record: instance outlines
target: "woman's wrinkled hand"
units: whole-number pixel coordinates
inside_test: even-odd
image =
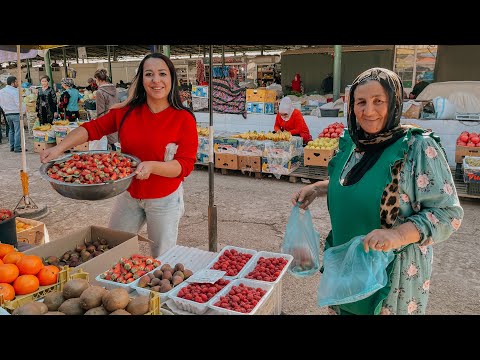
[[[366,235],[363,241],[365,253],[372,249],[378,251],[382,251],[387,252],[391,250],[400,248],[403,243],[403,238],[399,231],[395,229],[375,229]]]
[[[294,194],[291,200],[293,205],[296,205],[298,201],[299,202],[302,203],[298,206],[302,209],[306,210],[308,207],[315,199],[318,195],[318,191],[314,184],[311,184],[304,187],[298,192]]]

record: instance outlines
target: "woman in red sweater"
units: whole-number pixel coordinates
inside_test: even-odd
[[[279,106],[279,110],[276,116],[276,119],[274,127],[274,131],[288,131],[293,135],[302,137],[304,145],[313,139],[309,131],[309,129],[301,113],[298,109],[294,109],[291,99],[288,97],[284,97],[281,101]]]
[[[134,155],[142,161],[136,168],[136,175],[127,191],[118,196],[109,220],[109,228],[136,233],[147,223],[148,238],[154,242],[152,246],[152,255],[156,257],[176,245],[179,221],[184,212],[183,193],[183,181],[192,171],[195,163],[198,140],[195,116],[182,105],[177,87],[177,78],[174,66],[169,58],[159,53],[153,53],[146,56],[140,63],[137,74],[132,83],[132,91],[125,102],[112,106],[107,114],[86,123],[69,133],[61,143],[40,153],[40,158],[43,163],[56,159],[66,150],[90,140],[98,140],[104,136],[118,131],[123,153]]]

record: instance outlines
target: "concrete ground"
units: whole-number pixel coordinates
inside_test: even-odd
[[[218,246],[229,245],[276,252],[280,250],[287,220],[291,210],[290,196],[301,187],[302,183],[293,184],[283,179],[269,178],[257,179],[239,174],[223,175],[215,172],[215,202],[218,213]],[[480,201],[462,201],[465,214],[462,228],[447,241],[434,246],[434,264],[430,299],[426,314],[480,314],[480,243],[478,239],[480,232],[480,223],[478,219]],[[114,199],[93,202],[72,200],[61,196],[53,190],[48,182],[40,178],[38,171],[40,164],[38,153],[33,152],[33,141],[27,138],[27,162],[31,197],[38,205],[47,205],[50,213],[41,219],[47,226],[51,241],[82,227],[89,225],[106,226]],[[199,169],[193,172],[185,181],[185,215],[181,220],[178,241],[179,245],[208,249],[208,171]],[[316,306],[316,292],[320,277],[318,274],[308,279],[299,280],[287,274],[284,279],[282,290],[282,309],[285,314],[326,314],[326,309]],[[0,208],[14,208],[22,194],[19,171],[21,167],[21,155],[9,151],[9,147],[4,138],[0,148]],[[326,205],[326,198],[317,199],[312,208],[313,220],[323,240],[331,227]],[[146,236],[145,227],[139,234]],[[142,246],[142,251],[148,253],[147,248]]]

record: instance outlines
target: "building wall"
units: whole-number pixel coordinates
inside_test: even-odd
[[[480,81],[480,45],[438,45],[437,59],[435,71],[435,82],[454,81]]]
[[[290,85],[296,73],[299,73],[303,82],[305,91],[308,92],[316,91],[320,92],[320,87],[323,80],[329,73],[333,73],[333,56],[326,54],[302,54],[300,55],[284,55],[281,60],[282,72],[282,86]],[[340,93],[349,84],[362,72],[372,67],[383,67],[389,69],[393,69],[393,60],[394,52],[389,50],[369,51],[345,52],[342,53],[341,70],[341,84]]]

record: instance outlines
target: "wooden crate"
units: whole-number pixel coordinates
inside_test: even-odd
[[[457,144],[455,154],[455,163],[462,163],[465,156],[480,156],[480,147],[476,147],[458,146]]]
[[[29,225],[31,225],[34,227],[21,231],[17,232],[17,240],[33,245],[37,246],[43,244],[45,240],[45,227],[44,223],[36,220],[19,217],[17,217],[16,220]]]

